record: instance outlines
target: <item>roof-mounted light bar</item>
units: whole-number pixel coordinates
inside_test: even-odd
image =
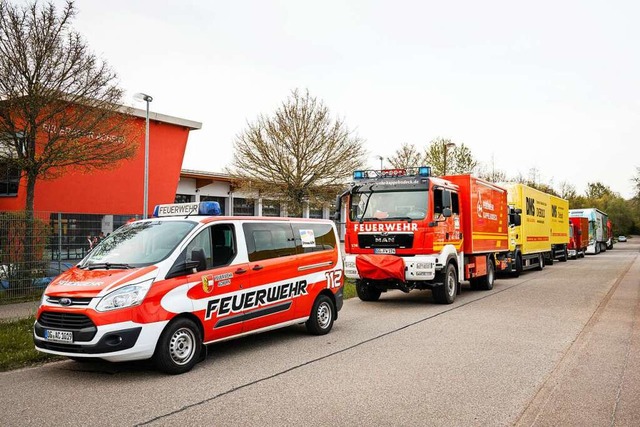
[[[221,211],[219,203],[214,201],[206,201],[208,202],[190,203],[182,203],[158,205],[154,208],[153,217],[187,216],[196,215],[207,215],[216,216],[221,215]]]
[[[401,168],[378,170],[360,170],[354,171],[353,176],[354,180],[371,179],[391,178],[410,177],[420,176],[421,177],[427,177],[431,176],[431,167],[427,166],[420,166],[422,167]]]

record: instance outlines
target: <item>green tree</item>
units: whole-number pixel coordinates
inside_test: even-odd
[[[478,165],[472,154],[470,149],[463,143],[458,145],[454,143],[449,139],[437,138],[431,142],[426,150],[424,158],[427,164],[431,166],[433,175],[440,176],[450,174],[458,174],[471,173]]]
[[[355,170],[361,168],[364,163],[365,153],[362,140],[347,128],[343,120],[332,118],[327,107],[307,91],[301,93],[295,89],[289,98],[282,103],[272,116],[259,116],[255,122],[249,123],[247,128],[235,139],[233,164],[229,171],[246,190],[259,192],[286,203],[290,213],[300,216],[305,200],[315,205],[331,202]]]
[[[388,160],[392,167],[402,169],[424,165],[425,162],[424,157],[419,150],[414,144],[403,143],[400,148],[396,151],[392,157],[388,158]]]

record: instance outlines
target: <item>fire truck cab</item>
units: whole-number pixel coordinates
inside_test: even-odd
[[[430,167],[375,171],[355,171],[353,186],[337,201],[340,207],[342,198],[346,195],[345,275],[356,280],[356,288],[359,298],[366,301],[377,300],[382,293],[390,289],[398,289],[407,292],[413,289],[432,289],[434,298],[438,303],[453,303],[459,288],[459,278],[463,277],[462,230],[462,217],[458,186],[448,180],[430,176]]]

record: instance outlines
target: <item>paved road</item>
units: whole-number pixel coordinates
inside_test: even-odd
[[[519,279],[501,278],[492,292],[464,291],[452,306],[433,305],[429,292],[386,293],[378,303],[364,303],[356,299],[347,301],[331,334],[321,337],[307,336],[302,326],[210,346],[210,357],[187,374],[170,377],[154,372],[145,364],[81,364],[69,361],[0,374],[3,425],[270,425],[640,425],[640,242],[630,241],[600,255],[547,267],[544,271],[524,273]]]

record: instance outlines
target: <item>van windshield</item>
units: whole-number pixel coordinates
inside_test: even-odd
[[[351,198],[350,220],[355,221],[386,220],[417,220],[424,219],[427,213],[428,199],[428,192],[423,190],[415,191],[372,192],[354,193]]]
[[[154,264],[168,257],[189,232],[198,224],[192,221],[147,221],[145,222],[136,222],[122,226],[105,239],[91,251],[80,266],[82,268],[126,268],[141,267]]]

